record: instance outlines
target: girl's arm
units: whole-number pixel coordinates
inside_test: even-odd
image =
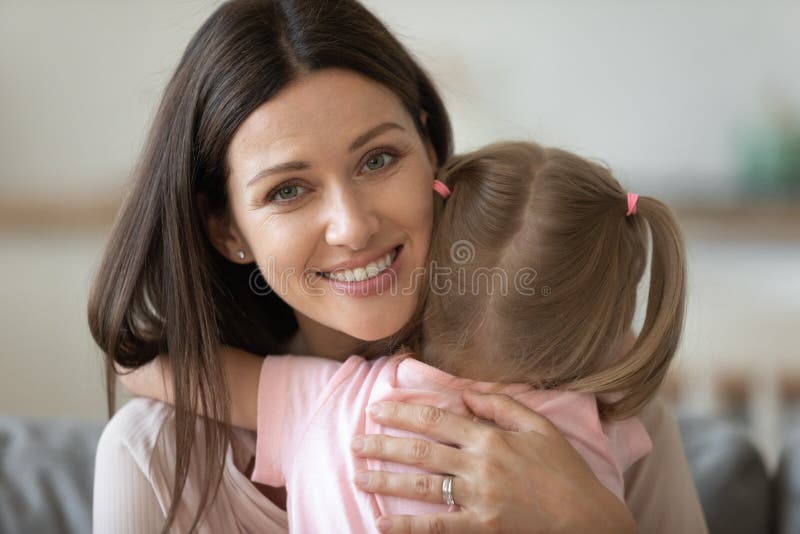
[[[219,352],[225,372],[231,400],[231,425],[252,430],[256,429],[258,383],[260,371],[264,358],[239,349],[227,346],[221,346]],[[137,369],[131,369],[115,366],[121,383],[132,395],[152,398],[170,404],[174,404],[174,393],[170,363],[167,355],[159,355],[151,362]],[[202,415],[202,411],[198,408],[197,412]]]

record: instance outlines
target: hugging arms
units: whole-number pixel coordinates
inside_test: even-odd
[[[395,532],[459,532],[516,531],[529,528],[531,532],[617,532],[636,531],[631,514],[641,532],[704,532],[705,526],[681,448],[677,428],[665,403],[657,398],[644,407],[640,417],[654,442],[653,452],[625,472],[626,501],[629,511],[595,477],[584,461],[549,422],[504,395],[467,394],[466,399],[477,415],[486,420],[497,420],[502,431],[447,412],[432,412],[423,406],[395,404],[377,420],[383,424],[424,434],[434,439],[451,442],[453,436],[465,436],[459,449],[447,450],[447,457],[457,456],[466,467],[457,473],[463,491],[458,497],[463,511],[444,518],[402,516],[393,518]],[[221,352],[232,388],[232,423],[255,429],[257,406],[256,387],[263,358],[251,355],[237,349],[223,348]],[[421,447],[405,447],[398,439],[383,435],[369,436],[364,450],[354,454],[421,466],[433,473],[443,472],[443,455],[434,451],[427,457],[420,457]],[[441,489],[426,480],[427,476],[411,477],[378,473],[360,489],[432,502],[441,499]],[[170,379],[168,365],[162,360],[123,377],[124,384],[141,395],[170,400],[169,386],[157,386],[163,378]],[[468,486],[481,489],[473,494],[464,491]]]
[[[388,338],[404,330],[419,302],[412,275],[425,262],[433,228],[432,182],[440,166],[452,156],[452,135],[447,111],[430,78],[380,22],[356,1],[228,1],[216,10],[192,39],[166,89],[132,185],[115,224],[90,294],[89,319],[92,335],[107,356],[111,381],[115,366],[144,369],[162,353],[168,357],[175,412],[143,402],[112,420],[99,447],[94,510],[110,529],[122,529],[138,502],[157,502],[162,520],[180,530],[219,519],[219,531],[231,524],[271,524],[275,532],[286,531],[285,516],[278,498],[258,500],[243,483],[253,449],[246,434],[231,435],[224,425],[196,422],[196,406],[213,420],[238,422],[228,395],[258,376],[251,371],[228,377],[218,350],[220,344],[240,347],[249,354],[305,354],[344,359],[364,342]],[[421,406],[405,406],[384,422],[430,435],[464,435],[463,447],[447,452],[463,459],[455,490],[464,512],[431,523],[428,517],[397,519],[392,532],[432,532],[442,525],[456,532],[523,526],[558,532],[632,530],[631,515],[592,475],[585,463],[542,418],[501,396],[487,395],[468,401],[475,414],[505,429],[492,429],[471,419],[446,415],[426,424]],[[651,404],[653,452],[640,463],[629,488],[637,523],[673,531],[696,532],[703,521],[670,414],[660,403]],[[382,292],[363,276],[384,257],[408,291]],[[385,435],[368,441],[405,463],[422,462]],[[394,476],[374,480],[368,490],[413,493],[416,483],[402,486]],[[117,468],[133,472],[144,495],[103,475]],[[347,284],[360,284],[374,292],[367,297],[346,294]],[[323,276],[340,268],[353,271],[353,282]],[[443,472],[434,457],[422,459],[430,472]],[[242,455],[226,456],[229,444]],[[346,290],[318,292],[338,284]]]

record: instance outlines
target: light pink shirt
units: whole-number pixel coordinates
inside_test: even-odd
[[[356,488],[352,481],[356,471],[362,469],[410,472],[415,468],[354,457],[349,448],[354,435],[379,433],[405,437],[417,435],[380,426],[366,416],[365,409],[370,403],[386,400],[432,405],[460,414],[467,414],[468,410],[461,399],[461,392],[467,387],[489,392],[498,385],[458,378],[406,356],[400,355],[369,361],[354,355],[342,363],[312,357],[296,356],[266,357],[261,369],[258,404],[258,427],[255,465],[252,480],[274,486],[286,485],[289,525],[292,532],[354,532],[375,531],[374,524],[378,516],[386,514],[414,514],[447,511],[447,506],[366,493]],[[615,423],[601,423],[594,395],[568,392],[535,390],[523,384],[508,384],[499,390],[549,419],[587,462],[599,480],[624,502],[623,470],[650,451],[652,441],[636,417]]]

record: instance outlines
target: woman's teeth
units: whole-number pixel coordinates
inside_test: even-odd
[[[341,269],[334,272],[328,273],[329,277],[338,281],[349,282],[360,282],[375,277],[391,265],[397,254],[397,250],[395,249],[378,260],[370,263],[365,266],[352,269]]]

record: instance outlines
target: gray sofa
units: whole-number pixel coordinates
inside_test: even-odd
[[[104,423],[61,420],[39,421],[0,417],[0,533],[8,534],[69,533],[91,533],[91,507],[95,449]]]
[[[94,450],[103,425],[99,422],[63,421],[30,421],[0,416],[0,532],[5,534],[62,533],[91,533],[91,504]],[[735,426],[720,419],[678,417],[686,452],[712,534],[800,534],[800,431],[788,438],[776,475],[769,476],[760,455],[747,437]]]

